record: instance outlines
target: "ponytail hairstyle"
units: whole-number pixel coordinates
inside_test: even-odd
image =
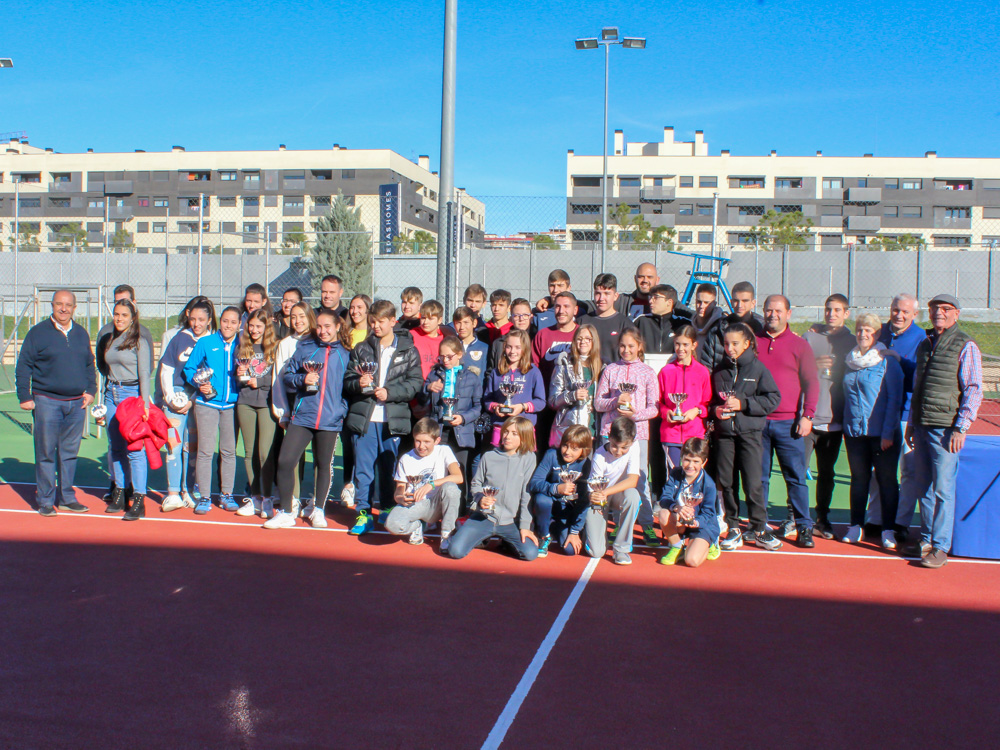
[[[743,322],[737,322],[727,325],[723,332],[723,336],[730,333],[738,333],[748,342],[755,355],[757,354],[757,338],[750,326]]]

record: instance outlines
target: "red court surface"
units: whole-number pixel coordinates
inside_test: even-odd
[[[1000,671],[994,645],[1000,622],[1000,565],[957,560],[935,572],[870,548],[819,541],[815,552],[731,552],[697,570],[659,566],[651,550],[637,549],[628,569],[603,561],[578,585],[588,561],[559,555],[525,564],[493,551],[476,550],[463,562],[439,557],[434,543],[415,548],[379,533],[356,540],[342,532],[348,511],[335,510],[329,530],[260,530],[259,519],[242,519],[215,509],[202,521],[185,511],[163,516],[153,502],[149,519],[131,524],[103,513],[100,499],[86,495],[92,514],[42,518],[28,509],[32,486],[0,486],[0,546],[3,652],[0,668],[0,748],[483,748],[506,706],[510,729],[492,734],[506,748],[698,747],[741,744],[787,747],[990,745],[1000,728],[993,702]],[[544,643],[554,644],[533,685],[521,679]],[[583,593],[566,619],[558,617],[575,586]]]

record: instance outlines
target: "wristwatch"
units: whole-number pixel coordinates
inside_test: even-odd
[[[968,425],[964,425],[964,426],[956,428],[958,433],[962,434],[966,434],[969,427]]]

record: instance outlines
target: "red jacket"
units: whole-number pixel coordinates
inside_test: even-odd
[[[162,462],[159,452],[166,442],[169,430],[171,425],[161,410],[154,405],[150,405],[148,417],[146,416],[143,401],[140,397],[130,397],[123,401],[115,411],[121,434],[128,444],[128,450],[133,451],[144,449],[147,455],[149,468],[155,470],[161,468]]]

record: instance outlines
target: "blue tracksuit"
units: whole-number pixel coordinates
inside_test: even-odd
[[[914,322],[901,334],[895,334],[888,323],[883,324],[878,341],[900,355],[903,375],[904,395],[902,406],[901,422],[906,422],[908,419],[913,388],[913,382],[916,364],[916,352],[919,345],[927,336],[927,331],[919,326]]]
[[[683,535],[690,539],[699,538],[705,539],[711,544],[716,544],[720,533],[716,484],[703,469],[691,485],[692,492],[703,494],[703,500],[697,507],[695,518],[698,522],[698,527],[690,529]],[[671,510],[687,481],[681,467],[676,467],[670,472],[660,499],[661,508]]]
[[[239,394],[239,390],[235,374],[235,360],[239,347],[238,336],[226,343],[218,331],[198,339],[183,369],[184,380],[195,388],[197,402],[214,409],[224,411],[234,409]],[[213,371],[211,383],[216,392],[215,397],[211,400],[207,400],[193,380],[196,371],[203,366],[210,367]]]
[[[546,452],[542,460],[535,470],[528,484],[528,490],[532,495],[535,508],[534,515],[537,532],[540,536],[548,536],[557,541],[566,554],[573,555],[573,549],[565,543],[569,534],[580,534],[584,526],[585,512],[589,504],[586,481],[590,474],[590,459],[581,459],[571,464],[564,463],[558,448],[550,448]],[[560,470],[571,470],[580,472],[580,476],[576,483],[578,498],[575,502],[568,502],[565,496],[557,495],[557,487],[561,482],[559,476]]]

